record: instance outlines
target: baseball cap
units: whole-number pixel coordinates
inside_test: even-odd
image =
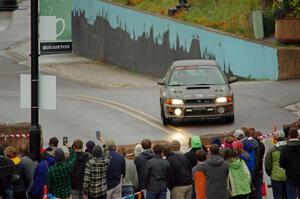
[[[241,139],[245,137],[245,134],[243,130],[239,129],[237,129],[234,133],[234,137],[238,138],[236,139]]]
[[[275,133],[276,139],[283,138],[285,138],[285,133],[282,131],[276,131]]]

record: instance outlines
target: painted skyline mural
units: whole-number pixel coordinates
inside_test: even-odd
[[[182,59],[189,59],[204,58],[215,59],[224,71],[229,71],[234,74],[241,77],[251,77],[257,79],[277,79],[278,75],[277,54],[276,48],[272,48],[264,45],[235,38],[198,27],[175,22],[174,20],[140,12],[101,1],[95,0],[74,0],[73,9],[73,41],[75,53],[94,59],[101,59],[109,63],[118,65],[127,69],[159,77],[163,75],[166,69],[172,61]]]

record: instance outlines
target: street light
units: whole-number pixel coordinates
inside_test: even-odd
[[[0,31],[2,31],[6,29],[10,26],[12,22],[13,12],[14,11],[17,9],[18,9],[17,1],[15,0],[0,0]]]
[[[40,159],[41,136],[41,131],[39,123],[39,101],[38,97],[39,93],[39,65],[38,38],[38,0],[31,0],[31,126],[29,132],[30,136],[29,137],[29,143],[30,153],[32,154],[34,159],[39,161]]]

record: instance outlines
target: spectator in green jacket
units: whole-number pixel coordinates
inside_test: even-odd
[[[49,193],[51,193],[54,197],[59,198],[70,198],[71,192],[71,173],[76,162],[76,157],[73,148],[69,147],[70,158],[67,161],[65,157],[64,151],[60,148],[55,149],[54,154],[55,159],[56,161],[55,165],[50,168],[49,167],[47,183]]]
[[[228,148],[224,150],[224,158],[229,164],[228,186],[229,191],[229,195],[231,199],[237,198],[240,199],[247,199],[249,194],[251,193],[251,175],[249,170],[244,160],[241,159],[233,149]]]
[[[284,147],[286,144],[285,137],[285,133],[282,131],[277,131],[275,134],[277,142],[277,143],[270,148],[267,153],[265,159],[265,170],[267,174],[267,175],[271,177],[271,181],[274,199],[278,199],[287,198],[287,193],[286,186],[287,188],[285,169],[281,168],[279,164],[281,152]]]

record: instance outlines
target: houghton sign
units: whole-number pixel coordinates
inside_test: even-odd
[[[39,27],[40,27],[39,31],[40,35],[40,50],[41,54],[54,54],[61,53],[72,52],[72,35],[71,24],[72,0],[40,0],[40,23]]]

